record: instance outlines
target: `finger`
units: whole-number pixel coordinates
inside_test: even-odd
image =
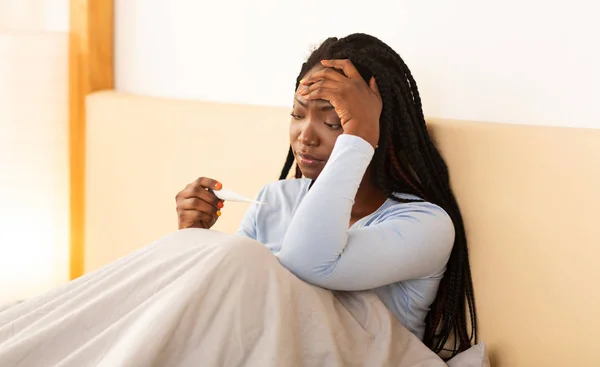
[[[334,91],[340,90],[341,84],[340,82],[328,80],[319,80],[307,86],[303,86],[298,90],[298,94],[305,96],[311,92],[316,90],[320,88],[324,89],[328,89]]]
[[[178,210],[195,210],[201,212],[206,213],[212,216],[216,216],[217,211],[219,211],[219,208],[203,200],[196,197],[190,197],[182,200],[178,206]]]
[[[215,180],[211,178],[201,177],[194,182],[194,186],[198,186],[202,187],[206,189],[220,190],[222,188],[222,184],[216,180]]]
[[[360,74],[356,68],[353,64],[349,59],[343,59],[339,60],[322,60],[321,62],[322,66],[334,68],[343,71],[346,77],[350,79],[356,79],[361,78]]]
[[[219,216],[213,216],[209,214],[195,210],[181,210],[177,213],[179,213],[179,220],[186,228],[193,227],[197,226],[197,224],[202,223],[213,224]]]
[[[299,84],[305,85],[309,85],[319,80],[324,79],[332,80],[340,82],[348,78],[336,69],[328,67],[313,73],[306,78],[301,80]]]
[[[339,98],[339,94],[337,90],[328,89],[322,88],[318,88],[303,96],[307,100],[324,100],[329,101],[335,108],[335,101]]]
[[[369,86],[374,93],[380,98],[381,98],[381,95],[379,90],[378,85],[374,77],[371,77],[369,84]]]
[[[203,200],[212,205],[216,207],[220,199],[212,192],[198,185],[191,185],[183,190],[181,197],[184,199],[195,197]]]

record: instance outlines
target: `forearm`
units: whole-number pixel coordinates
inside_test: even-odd
[[[363,139],[353,135],[343,135],[339,137],[331,156],[324,169],[298,208],[290,224],[283,241],[279,257],[282,264],[292,271],[298,274],[316,273],[326,274],[332,271],[347,244],[348,236],[348,228],[354,199],[365,172],[372,158],[374,151],[373,147]]]

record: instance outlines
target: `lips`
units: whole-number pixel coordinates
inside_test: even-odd
[[[300,163],[308,165],[314,165],[319,164],[324,162],[324,161],[312,155],[306,153],[298,152],[297,153],[297,157],[300,162]]]

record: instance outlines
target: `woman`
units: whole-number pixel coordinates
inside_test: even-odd
[[[94,272],[77,279],[53,291],[0,312],[0,366],[58,365],[63,366],[327,366],[440,366],[445,364],[421,343],[440,353],[451,336],[455,343],[450,354],[467,349],[475,335],[475,311],[464,230],[458,207],[450,190],[446,166],[428,136],[415,83],[405,64],[393,50],[374,37],[357,34],[340,39],[328,38],[305,62],[297,79],[290,128],[290,150],[280,178],[285,178],[295,159],[298,163],[295,180],[282,180],[265,186],[257,197],[268,205],[249,207],[237,236],[208,231],[220,215],[223,204],[214,194],[222,185],[213,179],[200,178],[176,195],[180,230]],[[468,333],[466,302],[473,331]]]
[[[450,187],[447,167],[428,135],[417,86],[407,66],[396,52],[377,38],[362,34],[354,34],[341,39],[330,38],[314,51],[302,67],[297,79],[290,125],[290,149],[280,180],[285,178],[295,158],[297,180],[285,180],[265,186],[258,196],[258,200],[268,202],[266,206],[249,208],[238,233],[265,244],[279,259],[281,264],[305,281],[328,289],[350,291],[373,289],[398,319],[436,353],[441,352],[450,337],[454,339],[452,354],[467,349],[476,337],[476,314],[464,227],[459,209]],[[212,179],[200,178],[176,195],[180,228],[210,228],[221,214],[223,203],[210,190],[220,190],[221,184]]]

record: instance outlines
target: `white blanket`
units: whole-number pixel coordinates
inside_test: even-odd
[[[369,292],[338,293],[312,286],[300,280],[280,265],[276,258],[263,245],[240,236],[190,228],[169,235],[97,271],[82,277],[42,296],[11,307],[0,313],[0,366],[108,366],[261,366],[447,366],[397,321],[376,296]]]

